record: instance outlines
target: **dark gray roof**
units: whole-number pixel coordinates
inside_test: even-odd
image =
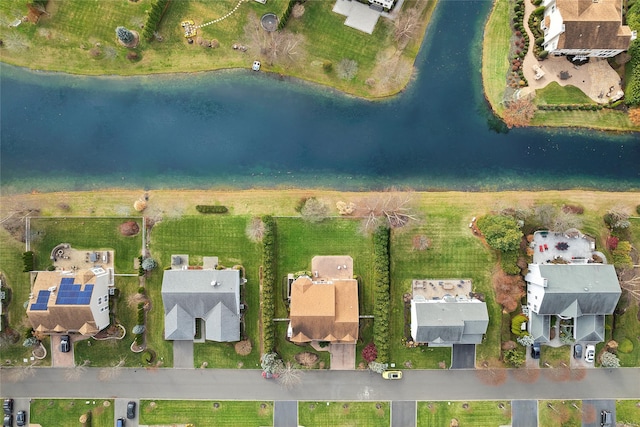
[[[605,338],[605,315],[586,315],[575,319],[574,325],[576,341],[597,342],[602,342]]]
[[[240,272],[236,270],[166,270],[163,276],[162,293],[165,315],[165,339],[172,340],[193,340],[195,331],[195,318],[202,318],[205,322],[205,339],[225,342],[230,341],[238,341],[240,337],[240,317],[239,298]]]
[[[529,332],[536,342],[546,342],[550,341],[550,316],[546,315],[538,315],[534,312],[530,312]]]
[[[412,301],[412,319],[416,319],[417,324],[411,329],[416,331],[413,338],[417,342],[425,342],[437,344],[451,344],[455,343],[470,344],[477,344],[481,342],[489,321],[486,302],[464,302],[450,301],[430,302]]]
[[[538,314],[558,314],[569,317],[576,317],[588,314],[612,314],[621,294],[621,290],[614,267],[610,265],[599,264],[561,265],[546,264],[542,265],[530,265],[530,270],[525,279],[530,283],[542,284],[540,279],[546,279],[547,286],[543,289],[545,294],[540,304]],[[535,267],[539,268],[540,276],[537,275]]]

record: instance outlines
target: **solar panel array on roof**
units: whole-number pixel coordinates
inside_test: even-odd
[[[38,295],[36,303],[32,304],[31,306],[31,310],[38,310],[42,311],[47,310],[48,301],[50,296],[50,291],[46,290],[40,290],[38,294]]]
[[[73,284],[74,282],[74,278],[62,278],[60,284],[61,282],[61,285],[69,284]]]
[[[85,305],[90,303],[91,297],[93,291],[94,285],[85,285],[85,289],[81,291],[81,285],[72,283],[74,279],[71,279],[71,283],[67,282],[69,278],[63,278],[61,281],[56,300],[56,304],[61,305]]]

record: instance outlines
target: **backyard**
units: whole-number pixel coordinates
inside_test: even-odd
[[[273,402],[244,401],[158,401],[141,400],[139,414],[141,424],[150,425],[163,425],[186,424],[190,423],[198,427],[257,427],[273,425]]]

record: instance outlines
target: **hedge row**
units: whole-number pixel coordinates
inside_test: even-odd
[[[162,19],[169,5],[169,0],[156,0],[151,3],[151,8],[148,12],[147,20],[144,26],[143,33],[144,38],[150,41],[154,38],[154,34],[157,30]]]
[[[374,319],[374,342],[378,352],[377,357],[377,361],[381,363],[388,363],[390,356],[389,352],[390,344],[390,329],[389,325],[390,313],[390,257],[389,250],[390,230],[387,228],[381,227],[374,232],[374,280],[375,290]]]
[[[529,38],[523,23],[525,6],[524,5],[524,0],[516,0],[513,8],[513,12],[512,25],[514,33],[523,39],[524,45],[522,46],[516,45],[516,50],[514,51],[510,62],[513,64],[513,60],[517,58],[523,60],[529,48]],[[521,81],[528,85],[528,83],[524,75],[521,63],[517,70],[517,74]]]
[[[273,320],[275,313],[275,309],[274,296],[276,280],[276,223],[272,216],[264,215],[262,219],[265,229],[262,241],[262,264],[263,268],[262,281],[261,302],[262,306],[261,313],[264,353],[270,353],[274,351],[275,343],[275,326]]]
[[[221,205],[196,205],[196,210],[200,213],[205,214],[216,213],[214,214],[223,213],[227,213],[229,209],[225,206]]]
[[[280,30],[284,28],[290,16],[292,10],[295,4],[299,2],[299,0],[289,0],[289,3],[287,8],[280,19],[278,23],[278,25],[277,29]]]
[[[23,272],[29,272],[34,270],[34,257],[35,255],[33,251],[27,251],[22,254],[23,266]]]
[[[620,105],[620,102],[617,101],[609,105],[591,104],[565,104],[543,105],[539,105],[536,107],[540,110],[554,111],[558,111],[589,110],[593,111],[600,110],[606,108],[614,108]]]

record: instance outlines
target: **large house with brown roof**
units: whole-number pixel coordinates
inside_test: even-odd
[[[100,267],[96,267],[75,272],[63,271],[43,271],[37,273],[27,307],[27,316],[34,330],[43,334],[62,334],[75,333],[91,337],[109,325],[109,272]]]
[[[353,259],[348,256],[317,256],[312,259],[312,277],[304,276],[299,277],[291,284],[290,321],[287,334],[290,341],[297,343],[306,343],[314,341],[336,343],[354,343],[358,340],[359,324],[358,287],[357,280],[353,279]]]
[[[618,0],[545,0],[543,4],[545,8],[543,21],[541,23],[541,28],[544,33],[544,49],[554,55],[574,55],[580,57],[594,57],[605,58],[615,56],[629,48],[630,43],[634,37],[630,28],[622,23],[622,2]]]

